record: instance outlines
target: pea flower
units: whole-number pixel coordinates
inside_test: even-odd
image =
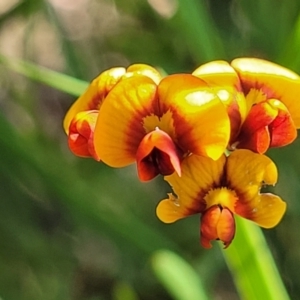
[[[123,167],[136,162],[138,174],[141,181],[148,181],[159,174],[169,175],[175,172],[180,176],[181,172],[181,160],[190,153],[209,157],[215,160],[221,156],[225,149],[229,140],[230,132],[229,119],[225,108],[216,92],[211,90],[204,81],[190,74],[174,74],[166,77],[158,83],[144,75],[127,78],[118,83],[110,92],[102,105],[94,132],[94,146],[97,154],[101,157],[102,161],[112,167]]]
[[[262,154],[266,152],[269,147],[279,147],[287,145],[293,142],[297,136],[297,128],[300,128],[300,103],[298,100],[300,93],[300,77],[293,72],[283,67],[265,60],[254,58],[240,58],[233,60],[230,64],[224,61],[214,61],[201,66],[192,73],[202,79],[212,86],[224,85],[232,87],[234,95],[234,101],[229,102],[224,102],[227,108],[231,123],[232,132],[229,144],[231,150],[238,148],[245,148]]]
[[[95,127],[99,111],[104,100],[113,87],[120,81],[126,78],[142,74],[151,78],[156,82],[160,82],[161,76],[158,71],[150,66],[143,64],[135,64],[130,66],[126,69],[122,67],[116,67],[105,71],[93,80],[84,93],[76,100],[67,113],[64,120],[64,129],[68,137],[68,143],[71,150],[75,155],[83,157],[92,157],[99,162],[100,158],[94,148],[94,144],[93,140]]]
[[[175,194],[168,194],[169,198],[161,201],[158,205],[156,210],[158,218],[165,223],[171,223],[188,216],[199,213],[202,214],[200,230],[201,236],[201,243],[203,247],[210,248],[212,240],[221,240],[224,244],[225,248],[229,246],[233,239],[235,234],[235,223],[234,216],[235,214],[255,222],[262,227],[267,228],[274,227],[281,219],[286,209],[286,203],[282,201],[280,197],[270,193],[260,193],[261,188],[265,185],[274,185],[277,180],[277,169],[274,163],[267,157],[245,149],[233,151],[227,158],[224,154],[219,160],[214,161],[209,158],[191,155],[182,162],[182,174],[181,179],[176,173],[165,177],[165,180],[170,183],[173,188]]]

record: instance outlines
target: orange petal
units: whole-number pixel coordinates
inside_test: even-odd
[[[235,233],[235,223],[233,215],[230,210],[226,208],[222,208],[217,205],[211,207],[203,213],[201,220],[201,225],[200,229],[201,235],[201,245],[205,248],[211,248],[212,246],[210,242],[213,240],[220,240],[224,243],[225,249],[229,246],[234,237]]]
[[[136,154],[138,147],[146,133],[143,124],[143,119],[147,116],[153,114],[157,114],[157,109],[158,103],[156,94],[157,86],[149,77],[141,76],[134,76],[120,81],[110,92],[103,103],[101,108],[95,130],[94,139],[96,152],[101,158],[103,162],[113,167],[122,167],[130,164],[134,162],[136,158]]]
[[[181,164],[181,177],[176,173],[165,177],[165,180],[171,185],[176,196],[169,194],[169,199],[164,200],[157,206],[157,215],[160,220],[167,223],[176,221],[178,219],[194,214],[203,212],[206,208],[206,204],[204,200],[205,195],[213,186],[220,186],[223,173],[224,165],[226,160],[224,155],[219,160],[215,161],[209,158],[195,155],[191,155],[184,159]]]
[[[189,151],[196,154],[206,156],[216,160],[222,155],[228,143],[230,135],[230,124],[226,109],[220,100],[216,92],[200,79],[192,75],[186,74],[176,74],[165,77],[158,86],[158,93],[160,101],[160,109],[164,112],[169,109],[172,114],[178,142],[184,153]],[[230,98],[230,93],[226,95]]]
[[[236,203],[236,205],[247,206],[252,207],[252,203],[259,193],[261,188],[262,184],[273,185],[277,182],[277,170],[276,166],[271,159],[266,156],[251,152],[250,150],[243,150],[235,150],[227,159],[226,169],[227,179],[227,184],[229,188],[235,191],[239,200]],[[235,208],[240,212],[240,209]]]
[[[249,201],[243,201],[246,199],[241,198],[240,201],[236,207],[236,213],[243,217],[251,220],[255,222],[262,227],[267,228],[271,228],[275,226],[279,223],[283,216],[286,210],[286,203],[279,197],[275,195],[268,193],[260,194],[255,197]]]
[[[270,105],[274,106],[278,110],[278,114],[273,122],[269,125],[269,129],[271,140],[270,147],[279,147],[287,145],[291,143],[296,139],[297,135],[297,130],[289,112],[287,109],[280,101],[272,99],[268,101]]]
[[[127,71],[123,78],[127,78],[129,77],[142,75],[151,78],[157,85],[161,81],[162,77],[160,73],[154,68],[148,65],[144,64],[133,64],[127,68]]]
[[[293,121],[286,107],[279,101],[275,99],[270,99],[270,100],[256,104],[251,109],[245,121],[237,138],[237,148],[245,148],[261,154],[265,153],[269,147],[278,147],[287,145],[294,141],[297,136],[297,131]]]
[[[277,109],[275,108],[267,102],[262,102],[253,106],[250,111],[245,121],[242,126],[239,134],[237,138],[237,148],[241,148],[248,149],[261,154],[266,152],[270,146],[270,137],[268,127],[275,119],[278,113]]]
[[[78,113],[72,121],[70,125],[68,139],[68,143],[69,147],[74,154],[78,156],[85,157],[92,157],[99,162],[100,158],[95,152],[93,140],[94,130],[98,115],[98,111],[93,110],[91,111],[86,111]]]
[[[300,93],[300,77],[295,73],[290,70],[271,62],[265,60],[254,58],[239,58],[232,61],[231,65],[237,72],[240,78],[243,88],[247,94],[251,88],[261,89],[264,94],[266,94],[268,99],[278,99],[286,106],[291,115],[296,127],[300,128],[300,102],[298,101]]]
[[[238,132],[243,121],[244,121],[249,110],[248,104],[244,96],[240,82],[239,78],[235,70],[231,67],[229,63],[225,61],[213,61],[200,66],[192,74],[200,78],[206,82],[210,86],[217,87],[216,91],[220,99],[226,107],[228,115],[230,119],[231,135],[230,139],[231,141],[235,139]],[[231,96],[226,96],[226,94]]]
[[[105,71],[92,81],[85,92],[75,101],[67,113],[64,120],[64,128],[66,133],[68,134],[69,127],[72,120],[78,112],[92,110],[99,110],[100,107],[103,100],[107,94],[126,72],[125,68],[117,67],[118,68],[113,68]]]
[[[152,179],[159,174],[166,175],[171,175],[175,170],[179,176],[181,176],[180,159],[179,154],[174,143],[168,134],[158,129],[151,132],[146,135],[141,142],[138,148],[136,156],[138,174],[141,181],[146,181]]]
[[[189,215],[190,211],[187,210],[184,206],[178,205],[178,200],[172,193],[168,194],[169,198],[164,200],[160,201],[156,209],[156,212],[157,216],[162,222],[167,223],[172,223]]]
[[[217,86],[223,85],[226,86],[234,86],[237,90],[241,91],[241,87],[238,75],[229,63],[225,61],[220,60],[216,61],[209,62],[198,67],[192,74],[193,75],[200,78],[210,85]]]

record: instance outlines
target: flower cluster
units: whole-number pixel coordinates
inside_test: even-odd
[[[270,193],[261,193],[261,188],[265,185],[274,185],[277,180],[277,168],[273,161],[264,154],[270,147],[280,147],[290,144],[295,140],[300,123],[300,104],[297,98],[300,94],[300,77],[288,69],[264,60],[253,58],[237,58],[230,63],[223,61],[214,61],[200,66],[192,74],[174,74],[163,77],[156,69],[148,65],[136,64],[126,68],[113,68],[102,73],[93,81],[85,92],[73,105],[67,113],[64,122],[64,129],[68,136],[69,147],[74,154],[83,157],[91,157],[112,167],[123,167],[136,162],[138,176],[141,181],[148,181],[161,174],[173,189],[173,193],[159,203],[156,210],[158,218],[165,223],[171,223],[187,216],[200,213],[201,217],[200,233],[202,246],[210,249],[212,240],[221,240],[225,247],[229,246],[235,235],[235,214],[250,220],[265,228],[271,228],[280,221],[286,209],[286,203],[279,197]]]

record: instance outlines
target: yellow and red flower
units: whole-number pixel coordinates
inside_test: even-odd
[[[265,228],[270,228],[275,226],[281,220],[286,208],[286,203],[282,201],[280,197],[270,193],[260,193],[261,188],[265,185],[274,185],[277,180],[277,169],[272,160],[265,156],[244,149],[234,151],[228,158],[224,155],[216,161],[206,157],[191,155],[182,162],[182,173],[180,178],[176,173],[164,178],[173,188],[175,195],[169,194],[169,198],[161,201],[157,208],[157,215],[160,220],[166,223],[171,223],[190,215],[200,213],[202,216],[200,229],[201,235],[201,243],[203,247],[210,248],[212,240],[221,240],[224,244],[225,248],[229,246],[233,239],[235,234],[235,223],[234,216],[235,214],[255,222],[259,225]]]
[[[217,89],[212,90],[204,81],[190,74],[176,74],[165,77],[158,83],[148,76],[136,76],[122,80],[110,91],[102,105],[94,132],[94,143],[95,151],[102,161],[113,167],[124,167],[136,161],[139,178],[143,181],[150,180],[159,174],[170,175],[175,171],[180,177],[181,171],[181,160],[190,153],[203,156],[209,157],[215,160],[219,158],[226,148],[230,135],[230,128],[229,119],[225,108],[219,98]],[[231,97],[231,93],[227,93],[227,97]]]
[[[111,68],[111,69],[105,71],[92,81],[85,92],[76,100],[67,113],[64,120],[64,129],[68,137],[68,143],[71,150],[75,155],[83,157],[92,157],[99,162],[100,158],[95,151],[93,140],[95,126],[98,116],[99,111],[103,102],[108,94],[118,82],[126,78],[142,75],[149,77],[157,83],[161,80],[161,76],[157,70],[150,66],[143,64],[135,64],[130,66],[126,69],[122,67]]]
[[[231,102],[225,102],[231,122],[231,127],[232,131],[229,145],[231,149],[240,148],[245,148],[262,154],[266,152],[269,147],[278,147],[287,145],[294,141],[297,135],[297,128],[300,128],[300,103],[298,100],[300,93],[300,77],[293,72],[281,66],[261,59],[253,58],[240,58],[233,60],[230,64],[224,61],[214,61],[201,66],[192,73],[202,79],[212,86],[218,86],[222,85],[232,87],[234,96]]]

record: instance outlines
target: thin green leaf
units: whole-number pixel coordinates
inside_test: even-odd
[[[4,56],[0,54],[0,63],[12,70],[29,78],[38,82],[40,82],[76,97],[82,94],[87,87],[88,86],[88,82],[83,81],[61,73],[36,65],[32,63],[20,60],[9,58]]]
[[[166,250],[159,250],[153,255],[152,260],[152,267],[156,275],[159,280],[174,298],[180,300],[189,300],[193,299],[202,300],[208,299],[204,290],[201,280],[198,275],[190,265],[181,257],[173,252]]]
[[[178,31],[182,33],[182,37],[186,40],[183,41],[188,45],[189,49],[195,60],[199,62],[212,60],[218,58],[225,58],[224,49],[215,24],[206,5],[205,1],[185,0],[178,0],[178,10],[177,14],[178,22]]]
[[[235,238],[233,242],[227,249],[223,251],[227,264],[233,276],[236,287],[240,295],[241,299],[248,300],[258,299],[271,300],[277,299],[284,300],[288,300],[289,298],[279,274],[271,253],[260,228],[255,224],[240,218],[236,218],[236,223],[238,230]]]

